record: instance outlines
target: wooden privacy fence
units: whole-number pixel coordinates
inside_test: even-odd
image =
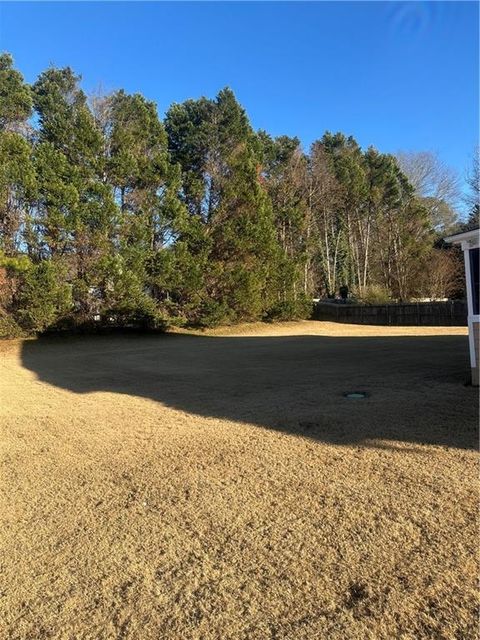
[[[428,302],[389,304],[377,305],[341,304],[325,302],[318,302],[314,304],[313,319],[357,324],[405,326],[467,326],[467,305],[465,301],[453,300],[442,302]]]

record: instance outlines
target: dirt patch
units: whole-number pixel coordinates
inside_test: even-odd
[[[477,513],[476,390],[463,384],[468,372],[468,347],[464,329],[366,327],[307,322],[225,328],[211,332],[185,332],[168,336],[73,338],[9,343],[0,353],[1,492],[0,497],[0,637],[11,639],[245,639],[476,638]],[[350,389],[366,389],[368,397],[358,401],[342,397]]]

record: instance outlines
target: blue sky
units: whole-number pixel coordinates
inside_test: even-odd
[[[157,102],[161,115],[171,103],[202,95],[213,96],[225,85],[230,86],[247,110],[254,128],[263,128],[274,134],[298,135],[306,147],[327,129],[353,135],[365,147],[372,144],[385,153],[401,150],[434,150],[463,176],[468,168],[478,136],[478,5],[473,2],[298,2],[92,3],[6,3],[0,4],[0,49],[12,52],[18,67],[30,82],[49,65],[70,66],[83,76],[83,86],[88,92],[100,86],[106,91],[122,87],[131,92],[139,92]]]

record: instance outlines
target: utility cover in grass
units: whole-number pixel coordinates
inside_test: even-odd
[[[363,399],[367,397],[368,397],[368,393],[364,391],[351,391],[353,392],[348,392],[344,393],[344,397],[348,398],[349,399]]]

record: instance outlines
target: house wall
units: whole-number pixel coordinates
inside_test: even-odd
[[[474,342],[475,356],[475,366],[471,368],[472,376],[472,384],[478,387],[479,383],[479,364],[480,356],[479,352],[480,348],[479,344],[480,340],[480,322],[472,322],[472,329]]]
[[[468,310],[469,348],[470,352],[471,372],[472,385],[479,386],[479,326],[480,318],[478,312],[478,293],[477,289],[478,285],[478,237],[476,241],[462,242],[462,247],[464,255]]]
[[[472,385],[479,386],[479,362],[480,358],[479,349],[480,334],[479,290],[480,286],[479,277],[479,268],[480,258],[479,254],[480,238],[480,230],[477,228],[447,237],[445,241],[461,246],[463,251],[464,257],[468,313],[469,352],[470,356]]]

